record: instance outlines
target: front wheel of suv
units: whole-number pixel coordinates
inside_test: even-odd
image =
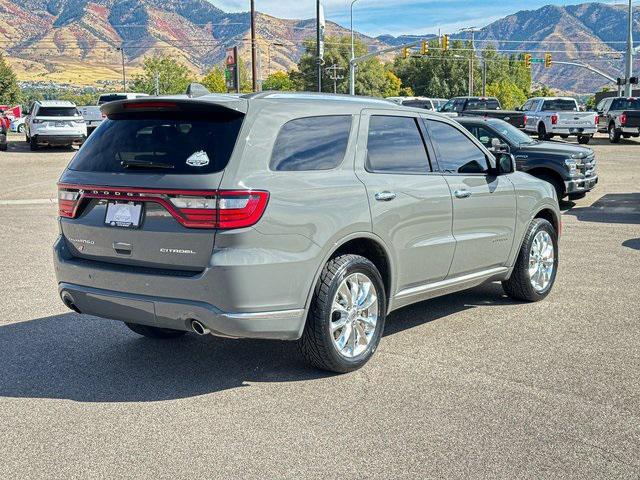
[[[534,219],[529,226],[512,274],[508,280],[502,282],[503,289],[507,295],[513,299],[530,302],[536,302],[545,298],[551,290],[554,284],[557,272],[558,262],[558,239],[556,230],[550,222],[544,219]]]
[[[172,339],[181,337],[188,332],[185,331],[163,328],[125,322],[125,324],[129,329],[138,334],[149,338],[160,339]]]
[[[331,259],[325,266],[316,287],[303,334],[299,342],[299,347],[303,356],[309,363],[318,368],[339,373],[346,373],[362,367],[371,357],[377,348],[383,333],[386,316],[386,296],[383,282],[380,273],[372,262],[361,256],[348,254]]]

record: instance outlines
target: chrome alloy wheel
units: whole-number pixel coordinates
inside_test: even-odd
[[[347,358],[353,358],[363,353],[367,348],[375,333],[378,319],[378,300],[377,293],[374,283],[363,273],[354,273],[345,278],[341,283],[334,297],[331,308],[330,331],[334,346],[341,355]]]
[[[545,291],[550,284],[555,266],[555,248],[551,237],[548,232],[541,230],[535,235],[530,252],[528,273],[532,287],[539,293]]]

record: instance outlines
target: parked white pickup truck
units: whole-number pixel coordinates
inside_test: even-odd
[[[549,140],[556,135],[565,138],[576,135],[579,144],[587,144],[596,132],[598,120],[595,112],[580,112],[576,100],[569,97],[538,97],[529,99],[524,105],[522,109],[525,115],[525,132],[537,133],[539,140]]]
[[[121,93],[109,93],[100,95],[96,106],[87,106],[79,107],[79,110],[87,125],[87,129],[89,134],[100,125],[104,118],[101,112],[100,108],[103,104],[114,101],[140,98],[148,96],[147,94],[139,93]]]

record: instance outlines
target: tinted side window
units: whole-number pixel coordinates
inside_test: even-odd
[[[431,120],[426,122],[428,123],[430,136],[438,155],[438,163],[441,170],[448,173],[458,173],[463,174],[480,173],[484,173],[488,170],[486,158],[484,152],[473,143],[469,138],[456,128],[446,123]]]
[[[408,117],[378,116],[371,116],[369,124],[367,150],[368,154],[366,167],[368,171],[375,172],[398,173],[425,173],[431,170],[425,145],[417,123],[416,119]]]
[[[337,116],[311,117],[295,119],[285,124],[280,131],[276,140],[270,163],[270,169],[276,171],[294,171],[327,170],[335,168],[341,164],[345,156],[351,128],[352,117],[347,115]]]

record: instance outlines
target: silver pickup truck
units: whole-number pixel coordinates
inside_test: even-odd
[[[539,140],[549,140],[557,135],[563,138],[576,135],[579,144],[587,144],[597,131],[597,114],[593,112],[580,112],[576,100],[569,97],[539,97],[529,99],[524,105],[522,109],[525,115],[524,132],[537,133]]]

